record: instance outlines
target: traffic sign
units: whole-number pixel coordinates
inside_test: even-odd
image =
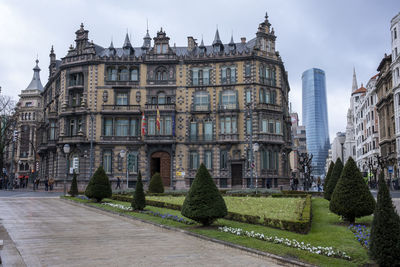
[[[393,173],[393,166],[388,166],[388,173]]]

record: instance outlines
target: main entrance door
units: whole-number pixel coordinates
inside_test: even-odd
[[[231,173],[232,183],[232,187],[237,186],[242,186],[242,164],[232,164],[231,167]]]
[[[169,187],[170,185],[170,180],[171,160],[170,156],[167,152],[161,151],[152,154],[151,157],[150,167],[151,175],[152,177],[156,172],[160,173],[160,175],[162,179],[164,187]]]

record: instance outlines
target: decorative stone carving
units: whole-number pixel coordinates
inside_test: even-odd
[[[103,94],[103,101],[104,103],[108,102],[108,91],[104,91]]]

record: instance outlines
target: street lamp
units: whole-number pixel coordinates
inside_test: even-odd
[[[126,161],[126,172],[127,186],[127,190],[128,188],[128,158]],[[120,152],[120,156],[123,160],[126,154],[126,151],[122,149]]]
[[[256,160],[254,160],[254,164],[255,176],[255,185],[256,193],[257,195],[258,179],[256,166],[255,162],[256,164]],[[256,143],[254,144],[253,145],[253,153],[255,153],[259,150],[259,145],[260,144]],[[253,155],[253,160],[254,158],[254,154]],[[253,171],[253,168],[252,169]]]
[[[247,115],[249,117],[250,121],[250,127],[249,131],[250,133],[249,140],[250,158],[250,167],[251,165],[250,172],[250,188],[254,188],[253,181],[253,167],[254,163],[253,146],[253,140],[252,138],[253,134],[252,130],[252,126],[253,112],[251,104],[250,103],[246,106],[248,106]]]
[[[63,181],[64,187],[64,197],[66,194],[66,178],[68,177],[69,159],[68,155],[70,152],[70,146],[69,144],[65,144],[63,148],[64,153],[66,158],[66,176],[64,178],[64,183]]]

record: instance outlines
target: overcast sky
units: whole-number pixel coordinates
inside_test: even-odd
[[[100,0],[92,1],[75,0],[61,1],[24,1],[0,0],[0,84],[3,94],[13,96],[17,101],[19,92],[26,88],[31,80],[36,57],[39,56],[42,82],[44,86],[48,77],[49,52],[52,44],[58,59],[66,55],[69,45],[74,43],[75,33],[82,21],[89,32],[89,39],[104,47],[108,47],[112,37],[115,47],[121,47],[128,28],[133,46],[141,46],[146,29],[146,19],[148,19],[151,38],[162,26],[170,38],[170,45],[187,46],[187,36],[192,36],[200,41],[203,34],[205,45],[210,44],[213,40],[217,24],[223,42],[228,44],[232,32],[236,43],[244,36],[249,40],[254,37],[259,23],[263,22],[266,11],[277,36],[277,48],[289,73],[290,91],[290,100],[293,104],[293,110],[299,113],[301,124],[301,75],[304,70],[315,67],[323,69],[326,75],[330,137],[332,142],[336,132],[346,130],[346,116],[351,91],[353,66],[355,67],[359,86],[367,83],[369,78],[376,74],[377,67],[385,52],[390,54],[390,21],[400,10],[400,2],[396,0],[342,0],[328,1],[318,0],[252,1],[215,0],[189,1],[105,1]]]

